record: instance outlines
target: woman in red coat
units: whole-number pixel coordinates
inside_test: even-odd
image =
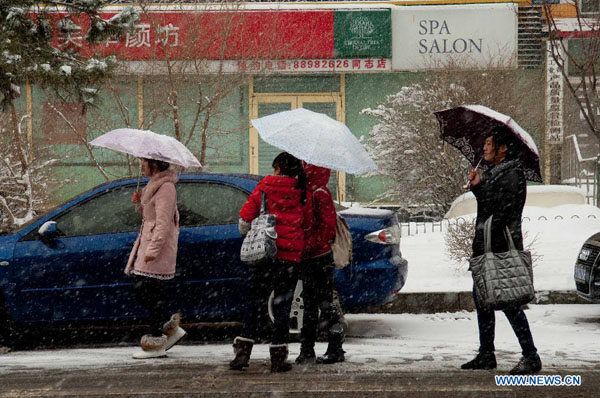
[[[316,362],[328,364],[345,361],[342,345],[344,338],[344,332],[340,320],[340,315],[333,301],[333,294],[334,286],[333,281],[334,265],[331,245],[336,235],[336,212],[331,193],[326,186],[329,181],[331,170],[305,163],[304,167],[307,183],[307,200],[305,206],[305,241],[304,260],[301,267],[301,278],[303,282],[304,315],[301,333],[301,353],[296,359],[296,363],[301,364],[315,359],[314,345],[317,337],[319,316],[318,310],[321,309],[321,322],[325,324],[328,332],[328,347],[326,352],[323,356],[316,358]]]
[[[276,243],[277,249],[276,260],[251,267],[249,284],[250,294],[250,307],[243,322],[241,336],[236,337],[233,345],[236,356],[230,363],[230,369],[241,370],[248,366],[250,356],[256,335],[259,315],[264,308],[265,299],[273,290],[275,295],[273,303],[274,323],[270,352],[272,372],[283,372],[291,370],[291,364],[287,363],[289,332],[289,314],[294,291],[298,277],[297,267],[301,260],[304,247],[303,212],[303,204],[306,200],[305,177],[301,161],[284,151],[276,157],[272,164],[275,173],[261,180],[240,211],[240,232],[244,235],[249,231],[251,222],[260,214],[261,196],[264,191],[268,212],[276,216],[275,229],[277,233]]]

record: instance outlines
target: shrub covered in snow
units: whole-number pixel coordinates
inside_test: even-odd
[[[0,133],[0,177],[0,233],[11,231],[28,222],[45,209],[48,202],[49,187],[54,183],[47,168],[56,160],[35,160],[45,158],[41,153],[33,153],[23,133],[21,126],[28,116],[23,116],[18,125],[18,131],[16,135],[6,135],[4,128]],[[0,129],[3,124],[6,114],[0,114]]]
[[[418,208],[443,216],[455,198],[463,192],[461,187],[465,182],[469,165],[459,152],[439,138],[439,125],[433,114],[434,111],[465,104],[481,104],[514,117],[535,139],[543,126],[544,116],[543,104],[539,100],[543,95],[543,82],[541,75],[531,72],[511,71],[463,72],[444,70],[424,75],[423,81],[403,87],[396,93],[387,97],[386,102],[374,108],[363,109],[362,113],[373,116],[378,122],[371,130],[366,143],[382,174],[391,177],[395,183],[379,199],[397,202],[403,209]]]

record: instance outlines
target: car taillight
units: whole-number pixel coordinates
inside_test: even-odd
[[[400,243],[400,228],[398,225],[394,225],[394,226],[375,231],[365,235],[365,239],[371,242],[382,244],[391,245]]]

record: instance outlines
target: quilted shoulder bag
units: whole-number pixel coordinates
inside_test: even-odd
[[[505,226],[504,233],[510,251],[502,253],[493,253],[491,247],[491,237],[492,215],[486,221],[484,227],[484,241],[485,253],[469,260],[477,298],[481,306],[497,310],[501,310],[511,307],[517,307],[530,302],[534,299],[535,295],[533,280],[532,261],[530,252],[516,249],[509,230]]]
[[[251,229],[245,237],[242,244],[240,254],[241,261],[247,264],[259,264],[274,259],[277,253],[276,241],[277,235],[275,228],[276,215],[268,213],[266,201],[266,194],[261,191],[261,207],[259,216],[254,219],[251,224]]]

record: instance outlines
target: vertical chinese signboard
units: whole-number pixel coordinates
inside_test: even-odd
[[[546,91],[546,138],[548,144],[560,144],[563,140],[563,86],[564,84],[562,72],[552,56],[552,42],[548,40],[547,45],[546,82],[547,80]],[[564,59],[561,45],[555,47],[558,58]]]

